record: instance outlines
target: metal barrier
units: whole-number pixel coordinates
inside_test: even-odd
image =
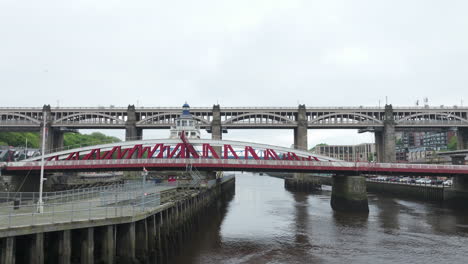
[[[137,182],[110,186],[74,190],[59,192],[55,192],[44,196],[44,209],[43,213],[37,213],[37,193],[15,193],[15,197],[21,197],[16,199],[12,198],[13,194],[4,193],[0,193],[0,195],[7,196],[8,201],[0,204],[0,229],[7,228],[56,223],[66,223],[76,221],[82,221],[111,218],[115,217],[134,216],[139,213],[154,209],[160,205],[161,201],[161,191],[176,188],[173,185],[146,183],[142,189],[143,183]]]

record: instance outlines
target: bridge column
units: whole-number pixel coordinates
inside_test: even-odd
[[[96,249],[100,254],[96,258],[98,263],[115,263],[115,256],[116,248],[115,250],[114,229],[114,225],[101,226],[103,227],[96,228],[96,238],[95,245]]]
[[[338,174],[332,177],[332,186],[331,205],[332,209],[336,211],[351,212],[357,212],[368,213],[369,211],[367,195],[366,186],[366,181],[364,176],[357,176],[343,175]]]
[[[135,232],[136,246],[135,244],[136,251],[135,253],[138,260],[143,263],[147,263],[149,261],[148,248],[148,228],[146,219],[143,219],[137,222],[136,223],[135,228]]]
[[[89,227],[82,230],[81,231],[81,263],[84,264],[90,264],[94,263],[94,229],[93,227]]]
[[[392,105],[385,105],[384,126],[382,136],[382,141],[378,142],[381,146],[378,153],[383,158],[379,158],[379,162],[392,163],[396,162],[396,149],[395,128],[395,124]],[[376,140],[379,135],[376,134]],[[376,143],[377,146],[377,140]]]
[[[10,263],[14,264],[15,262],[15,243],[16,245],[15,237],[8,237],[4,238],[0,238],[0,264],[10,264]]]
[[[46,116],[46,120],[42,120],[42,123],[40,129],[40,135],[41,143],[42,145],[42,140],[43,136],[42,135],[44,122],[46,127],[45,148],[45,153],[50,153],[57,149],[61,147],[63,147],[63,133],[57,128],[52,128],[51,123],[52,125],[52,118],[51,109],[50,105],[44,105],[43,108],[42,113],[43,111],[43,117]]]
[[[40,264],[44,263],[44,233],[39,233],[31,235],[30,241],[28,241],[29,247],[28,258],[29,256],[29,263]]]
[[[294,149],[307,150],[308,146],[307,133],[308,133],[307,128],[307,122],[306,109],[305,105],[299,105],[298,109],[298,113],[296,117],[297,126],[294,130]],[[301,185],[306,185],[305,180],[305,173],[295,173],[294,176],[297,187],[301,189],[305,187]]]
[[[374,132],[375,140],[375,144],[377,157],[376,160],[378,162],[383,162],[383,132],[381,131],[376,131]]]
[[[58,262],[66,264],[71,263],[71,230],[65,230],[59,232],[58,245]]]
[[[117,225],[117,247],[116,245],[117,251],[117,255],[120,263],[132,263],[136,261],[135,256],[135,248],[136,244],[135,237],[135,223],[134,222],[130,223]]]
[[[213,105],[212,116],[213,118],[211,124],[211,129],[212,139],[215,140],[221,140],[222,138],[221,113],[220,106],[218,103],[217,105]],[[219,156],[221,157],[221,153],[222,151],[221,147],[214,147],[214,149]]]
[[[138,120],[135,109],[135,105],[129,105],[127,111],[127,119],[125,127],[126,127],[126,131],[125,140],[127,141],[134,140],[138,140],[142,139],[143,133],[142,129],[141,128],[137,128],[136,124]]]
[[[468,149],[468,128],[460,128],[460,126],[457,130],[457,149],[459,150]]]
[[[451,188],[444,188],[444,199],[455,205],[468,205],[468,177],[464,175],[457,175],[452,177],[453,184]],[[465,161],[466,155],[452,155],[451,157],[453,165],[464,165]]]

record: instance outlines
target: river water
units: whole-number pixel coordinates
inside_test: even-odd
[[[282,179],[248,173],[238,174],[236,176],[236,191],[233,197],[209,212],[199,229],[185,245],[181,253],[172,263],[180,264],[197,263],[256,263],[436,263],[468,263],[468,212],[459,212],[431,203],[369,194],[369,215],[342,214],[333,212],[330,206],[331,189],[325,189],[315,194],[286,191]]]

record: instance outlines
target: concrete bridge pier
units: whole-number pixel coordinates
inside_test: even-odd
[[[364,176],[344,175],[336,174],[338,175],[332,176],[332,185],[331,206],[333,210],[345,212],[368,213],[369,211],[366,186],[366,181]]]
[[[148,228],[146,219],[144,219],[137,222],[136,221],[135,230],[135,236],[136,240],[135,247],[136,252],[135,252],[137,260],[142,263],[147,263],[149,262],[148,247]]]
[[[136,263],[136,256],[135,252],[136,248],[135,231],[135,221],[130,223],[117,225],[117,244],[116,248],[118,249],[116,253],[117,253],[117,257],[118,263]]]
[[[384,121],[383,122],[384,126],[382,131],[375,131],[375,140],[377,156],[377,161],[383,163],[392,163],[396,162],[396,150],[395,127],[395,122],[393,114],[393,110],[392,105],[385,105]]]
[[[15,251],[16,241],[15,237],[8,237],[0,239],[0,264],[6,264],[15,263]]]
[[[211,129],[212,139],[215,140],[222,140],[222,134],[221,117],[221,113],[220,106],[218,103],[217,105],[213,105],[212,114]],[[222,150],[221,147],[214,147],[214,149],[219,156],[221,157]]]
[[[463,128],[459,127],[457,130],[457,149],[459,150],[468,149],[468,128]]]
[[[126,141],[137,140],[141,140],[143,135],[143,131],[141,128],[137,128],[136,124],[138,120],[138,118],[136,114],[135,107],[134,105],[129,105],[127,109],[127,118],[125,126],[126,132],[125,137]]]
[[[467,206],[468,202],[468,178],[465,176],[457,176],[459,175],[451,177],[453,182],[451,188],[444,188],[444,200],[448,201],[451,204],[456,206],[461,205]],[[452,155],[451,157],[453,165],[465,165],[466,154],[461,154],[459,155]]]
[[[42,110],[43,114],[46,118],[41,125],[40,130],[40,134],[41,144],[42,142],[42,138],[43,128],[44,122],[46,127],[47,131],[45,139],[45,153],[49,153],[63,149],[64,141],[64,131],[63,131],[59,128],[54,128],[51,126],[52,120],[51,108],[50,105],[44,105]]]
[[[305,105],[299,105],[298,109],[298,113],[296,117],[297,126],[294,130],[294,149],[307,150],[308,146],[308,126],[306,113],[306,109]],[[298,189],[302,189],[300,185],[306,184],[306,178],[304,173],[294,173],[294,178],[296,182]]]

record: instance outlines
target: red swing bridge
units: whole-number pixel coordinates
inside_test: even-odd
[[[347,162],[315,154],[307,151],[270,145],[236,141],[204,139],[191,139],[190,143],[183,135],[180,139],[167,139],[130,141],[84,147],[51,153],[44,156],[45,162],[44,166],[45,172],[62,172],[71,171],[75,172],[98,171],[133,171],[145,168],[149,170],[183,170],[189,165],[200,171],[257,171],[266,172],[270,171],[285,172],[331,173],[348,175],[372,175],[379,174],[443,176],[468,175],[468,165],[439,165],[361,162]],[[0,167],[3,173],[16,174],[39,172],[41,167],[41,156],[21,161],[0,163]]]

